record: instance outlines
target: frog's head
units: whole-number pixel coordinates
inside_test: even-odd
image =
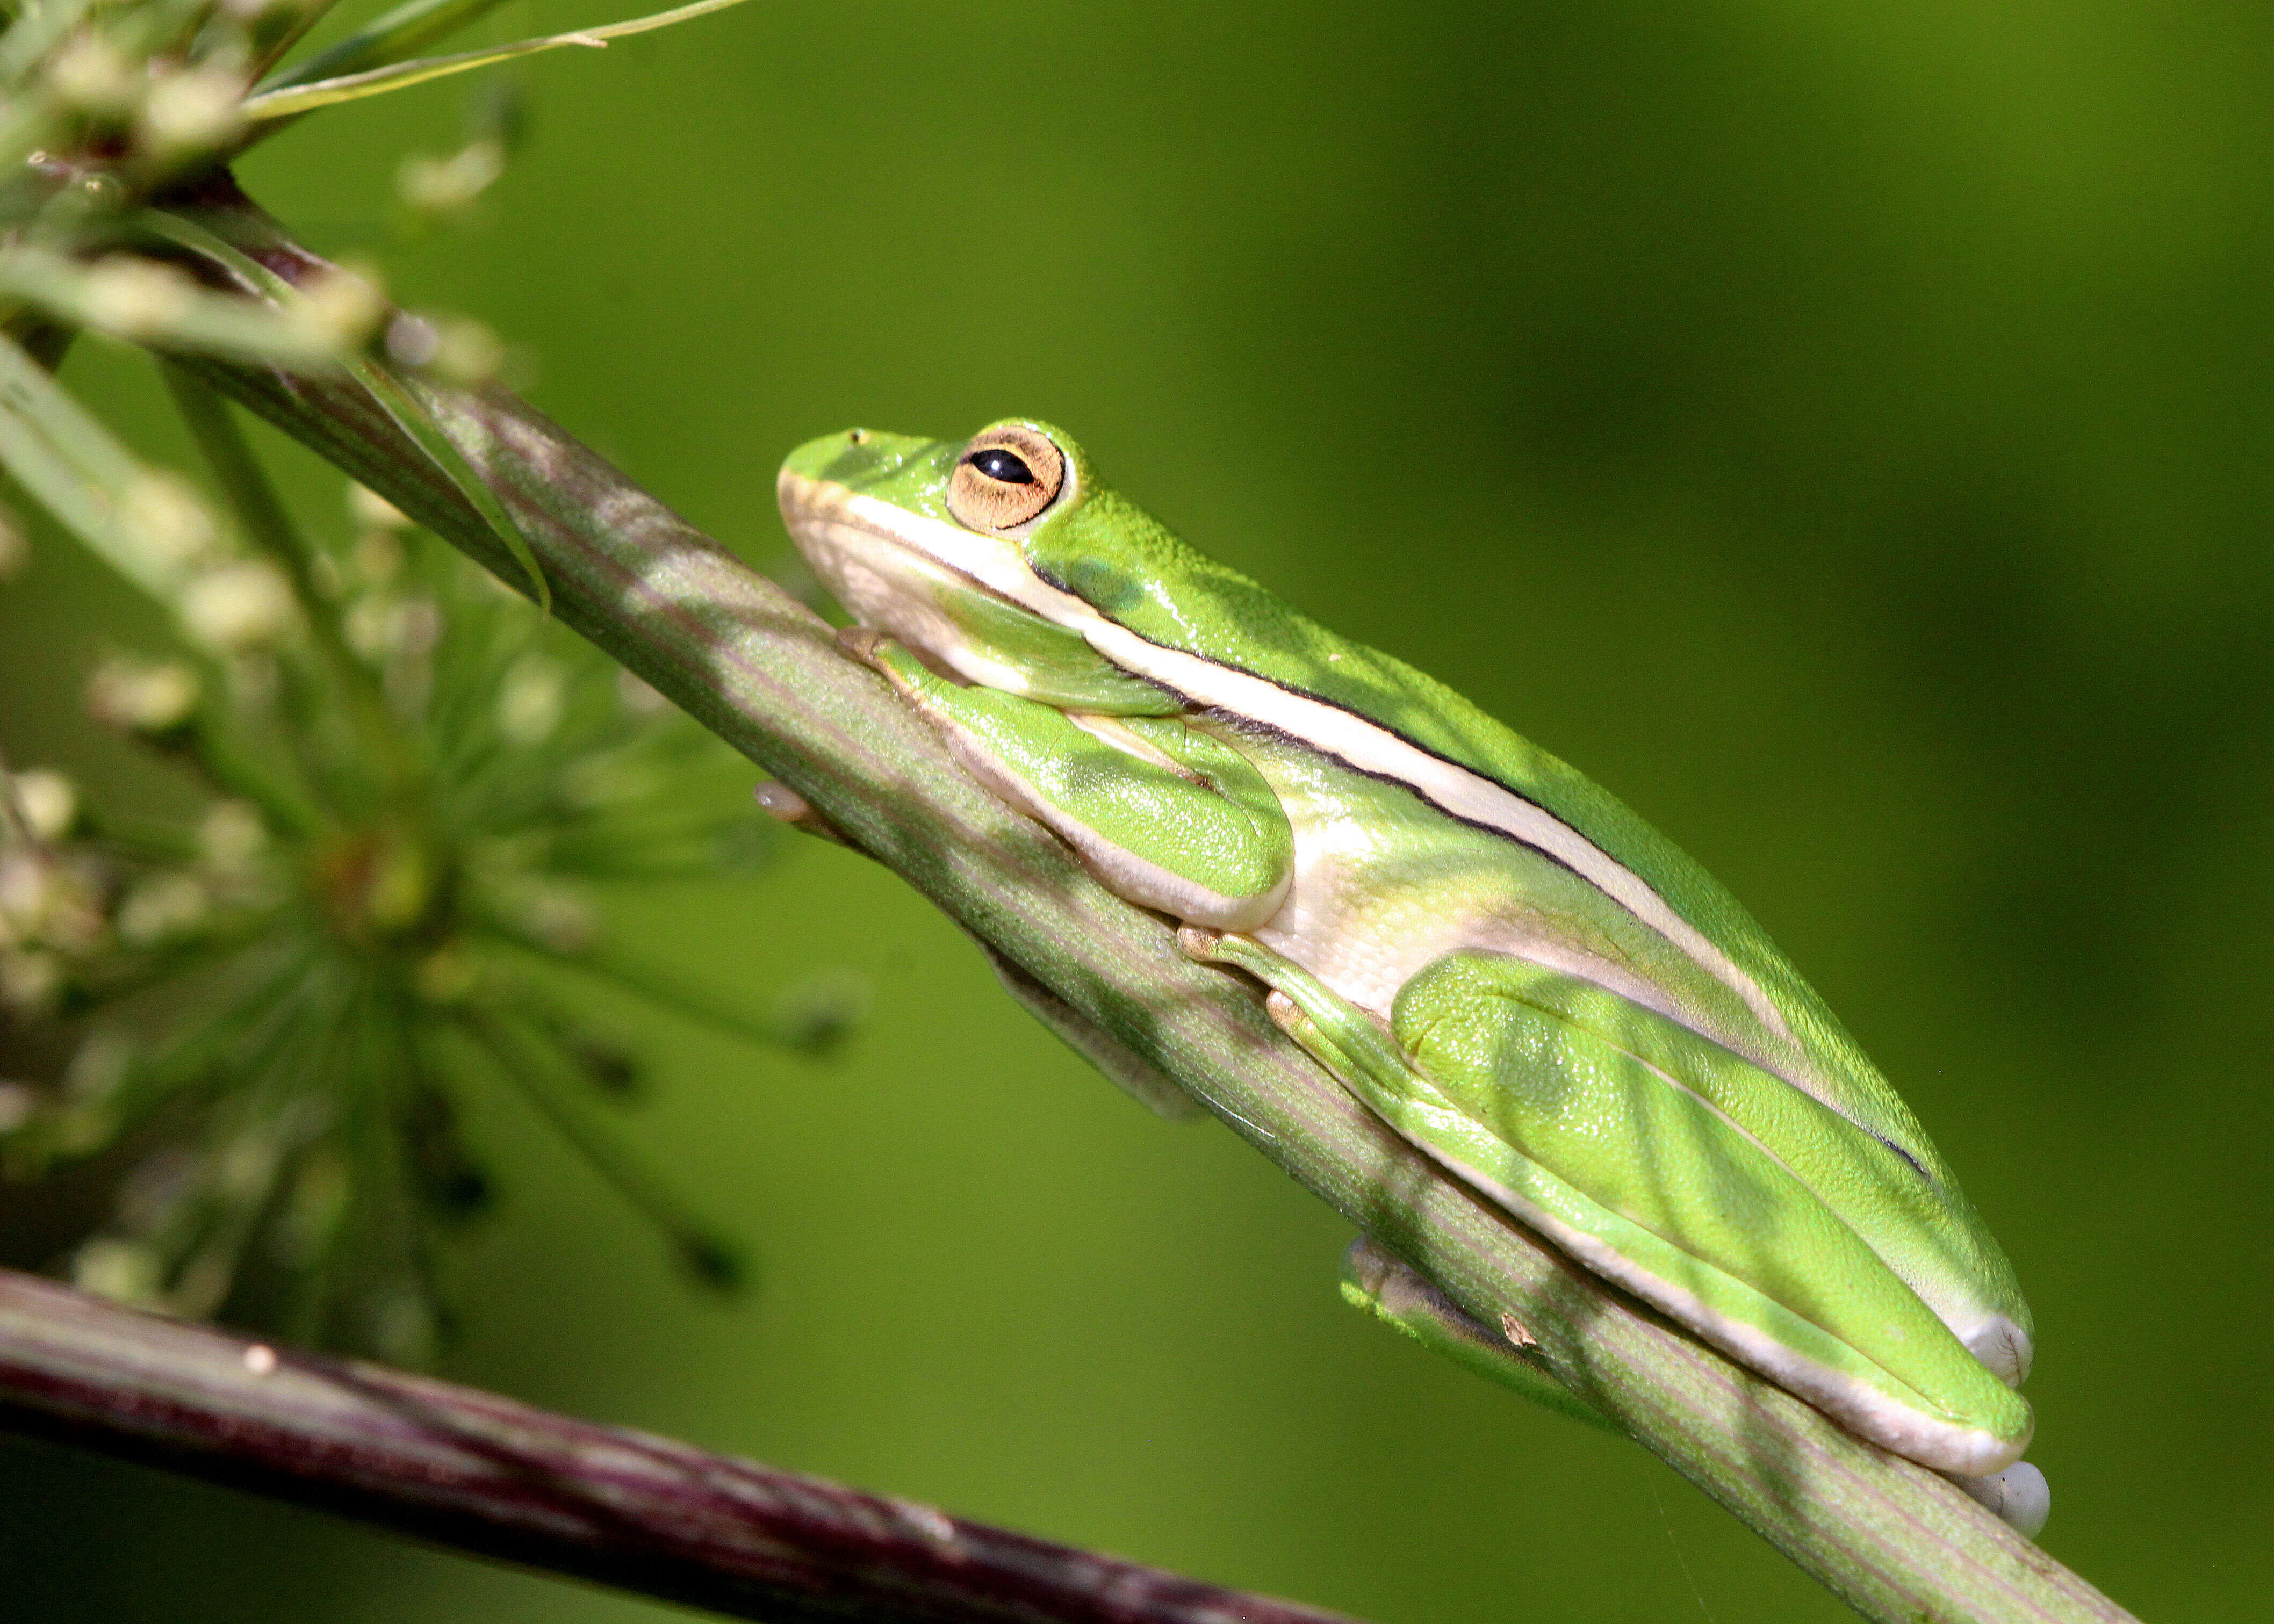
[[[1208,567],[1150,516],[1096,481],[1085,453],[1065,433],[1033,419],[1005,419],[960,444],[855,429],[805,443],[787,458],[777,484],[786,525],[806,559],[854,617],[910,646],[927,664],[967,680],[1065,706],[1127,714],[1168,709],[1159,688],[1116,668],[1088,645],[1082,630],[1142,605],[1156,605]]]

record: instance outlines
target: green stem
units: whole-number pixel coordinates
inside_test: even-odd
[[[184,756],[217,793],[252,803],[274,829],[293,837],[306,838],[322,825],[322,818],[306,801],[278,782],[275,776],[235,745],[215,702],[207,700],[177,733],[159,743],[160,748]],[[208,661],[206,668],[210,673],[216,668]]]
[[[257,83],[332,10],[337,0],[303,0],[296,5],[269,7],[254,23],[256,56],[249,69],[249,77]]]
[[[379,67],[415,56],[425,48],[467,26],[502,4],[505,0],[413,0],[378,18],[351,36],[305,59],[260,88],[271,90],[330,79]]]
[[[677,1252],[709,1284],[732,1286],[740,1274],[734,1248],[715,1228],[694,1215],[682,1199],[551,1075],[546,1064],[506,1022],[480,1006],[467,1005],[456,1011],[457,1024],[555,1129],[621,1197],[670,1237]]]
[[[483,921],[486,932],[504,944],[553,964],[630,992],[653,1004],[736,1038],[777,1047],[799,1047],[779,1024],[751,1017],[657,965],[643,962],[620,950],[597,946],[572,952],[551,947],[535,937],[493,920]]]
[[[10,842],[36,848],[40,843],[34,835],[28,817],[25,814],[4,748],[0,748],[0,835],[4,835]]]

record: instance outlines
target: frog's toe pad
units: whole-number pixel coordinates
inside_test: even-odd
[[[774,780],[762,780],[754,787],[754,798],[760,809],[776,821],[793,825],[800,824],[815,815],[809,802],[788,786]]]
[[[2034,1357],[2033,1342],[2028,1332],[2010,1319],[2001,1315],[1991,1317],[1962,1336],[1971,1352],[2010,1387],[2019,1388],[2029,1372]]]
[[[788,826],[857,851],[862,849],[829,819],[795,791],[779,781],[765,780],[755,786],[754,795],[757,805],[767,816]]]
[[[1310,1019],[1295,1002],[1284,992],[1275,989],[1267,994],[1265,1007],[1267,1014],[1276,1026],[1291,1035],[1299,1035],[1311,1026]]]
[[[2025,1538],[2034,1540],[2048,1522],[2051,1501],[2049,1482],[2039,1469],[2023,1460],[1994,1475],[1978,1477],[1953,1477],[1952,1482]]]
[[[1176,939],[1178,949],[1189,959],[1204,963],[1216,961],[1218,958],[1216,949],[1224,934],[1220,930],[1186,924],[1178,930]]]

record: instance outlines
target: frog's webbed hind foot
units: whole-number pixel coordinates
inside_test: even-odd
[[[766,816],[787,826],[839,845],[866,856],[870,854],[845,834],[841,829],[794,789],[779,780],[762,780],[753,788],[756,803]]]

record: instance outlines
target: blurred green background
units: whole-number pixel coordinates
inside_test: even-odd
[[[1069,425],[1126,490],[1331,626],[1410,658],[1613,787],[1721,876],[1765,921],[1908,1094],[2014,1256],[2039,1320],[2037,1461],[2056,1492],[2046,1548],[2151,1620],[2264,1618],[2274,1582],[2266,1365],[2274,827],[2274,13],[2257,6],[1668,3],[975,8],[765,0],[681,29],[525,66],[532,137],[475,231],[386,254],[403,297],[484,316],[536,358],[535,401],[754,561],[782,560],[771,472],[791,443],[853,422],[953,435],[1012,410]],[[757,1248],[762,1286],[734,1308],[691,1299],[653,1240],[535,1124],[503,1109],[482,1129],[505,1165],[508,1204],[476,1251],[471,1324],[447,1372],[531,1399],[1381,1620],[1836,1619],[1841,1608],[1643,1452],[1531,1410],[1359,1320],[1333,1294],[1342,1222],[1218,1129],[1155,1123],[999,997],[975,950],[883,871],[810,842],[750,883],[614,899],[627,940],[757,989],[834,964],[874,978],[877,1013],[837,1062],[778,1060],[629,1011],[666,1085],[637,1134]],[[0,1613],[39,1620],[617,1620],[666,1610],[424,1552],[323,1520],[32,1445],[0,1443]],[[124,747],[89,735],[75,700],[90,655],[141,613],[50,531],[31,574],[0,593],[0,727],[16,758],[125,783]],[[459,142],[465,80],[318,115],[245,166],[247,187],[321,250],[383,248],[397,157]],[[66,374],[132,425],[157,418],[139,365],[84,345]],[[601,0],[507,9],[490,38],[606,19]]]

